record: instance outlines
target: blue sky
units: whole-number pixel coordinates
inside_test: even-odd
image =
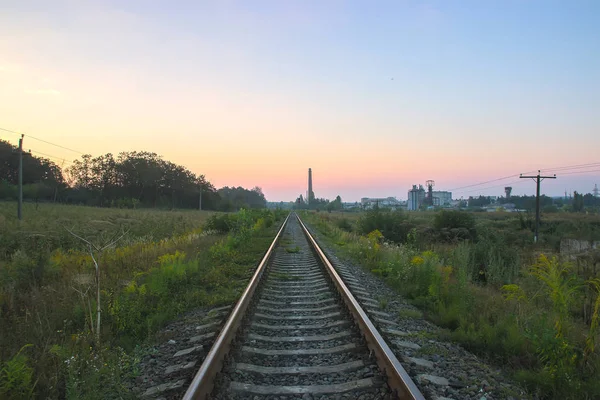
[[[434,178],[439,189],[451,189],[504,176],[545,168],[599,162],[600,126],[596,110],[600,109],[600,3],[596,1],[406,1],[382,2],[305,1],[53,1],[4,1],[0,15],[0,126],[94,154],[132,150],[151,150],[206,176],[217,185],[261,186],[270,200],[291,200],[305,191],[307,167],[313,167],[317,196],[355,200],[363,196],[404,198],[410,186]],[[555,195],[574,190],[589,192],[600,179],[600,172],[566,175],[543,185],[544,193]],[[60,149],[29,142],[34,149],[68,159],[74,156]],[[513,193],[533,193],[534,185],[517,184]],[[488,189],[485,194],[501,194],[502,187]],[[456,192],[457,197],[478,192]]]

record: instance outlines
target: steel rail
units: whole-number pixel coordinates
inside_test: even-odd
[[[379,367],[387,374],[389,387],[395,391],[398,398],[404,400],[424,400],[424,397],[378,331],[358,302],[352,294],[304,224],[300,219],[298,215],[296,216],[309,242],[319,257],[326,267],[326,269],[358,325],[366,340],[368,346],[375,354]]]
[[[217,373],[221,371],[225,357],[228,353],[232,342],[245,314],[246,310],[259,283],[266,266],[274,250],[289,219],[291,214],[289,214],[282,224],[275,238],[259,264],[249,284],[236,304],[226,322],[187,390],[183,398],[184,400],[199,399],[206,399],[212,390]]]

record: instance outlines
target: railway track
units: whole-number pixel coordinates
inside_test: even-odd
[[[422,395],[389,348],[347,285],[366,303],[370,294],[361,291],[359,282],[350,280],[344,283],[301,221],[293,214],[287,218],[240,299],[233,309],[187,391],[183,399],[277,399],[292,398],[315,399],[423,399]]]

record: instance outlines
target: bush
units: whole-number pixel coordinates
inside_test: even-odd
[[[348,232],[352,232],[352,225],[348,219],[346,218],[338,218],[340,219],[336,219],[335,223],[338,228]]]
[[[376,209],[368,211],[357,221],[357,229],[360,234],[367,235],[371,232],[377,230],[381,232],[386,240],[392,241],[396,243],[406,243],[408,235],[414,227],[414,226],[403,212],[399,211],[391,211]]]
[[[476,235],[475,226],[475,219],[472,214],[463,211],[443,210],[435,214],[433,224],[435,230],[439,233],[442,240],[462,240],[475,239]]]
[[[502,236],[491,230],[485,230],[480,232],[479,239],[476,243],[468,244],[471,247],[470,252],[469,271],[471,279],[476,282],[498,286],[515,282],[520,273],[521,259],[518,249],[507,244]]]
[[[218,233],[225,234],[232,230],[235,224],[235,217],[229,214],[214,214],[208,218],[204,226],[204,229],[214,231]]]

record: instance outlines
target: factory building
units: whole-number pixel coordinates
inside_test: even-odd
[[[361,205],[363,209],[370,209],[378,205],[378,207],[389,208],[395,209],[401,207],[402,203],[394,197],[380,198],[368,198],[364,197],[366,198],[361,198]]]
[[[447,191],[433,191],[432,193],[433,201],[433,205],[442,207],[446,206],[450,206],[452,203],[452,193]]]
[[[438,207],[448,207],[452,205],[452,193],[447,191],[431,191],[431,203],[426,203],[427,197],[427,193],[423,185],[413,185],[412,189],[408,193],[408,197],[407,210],[412,211],[419,210],[422,205],[426,204]]]
[[[412,190],[408,191],[408,195],[407,210],[411,211],[418,210],[423,203],[425,199],[426,195],[425,196],[425,191],[422,185],[416,186],[418,185],[413,185]]]

